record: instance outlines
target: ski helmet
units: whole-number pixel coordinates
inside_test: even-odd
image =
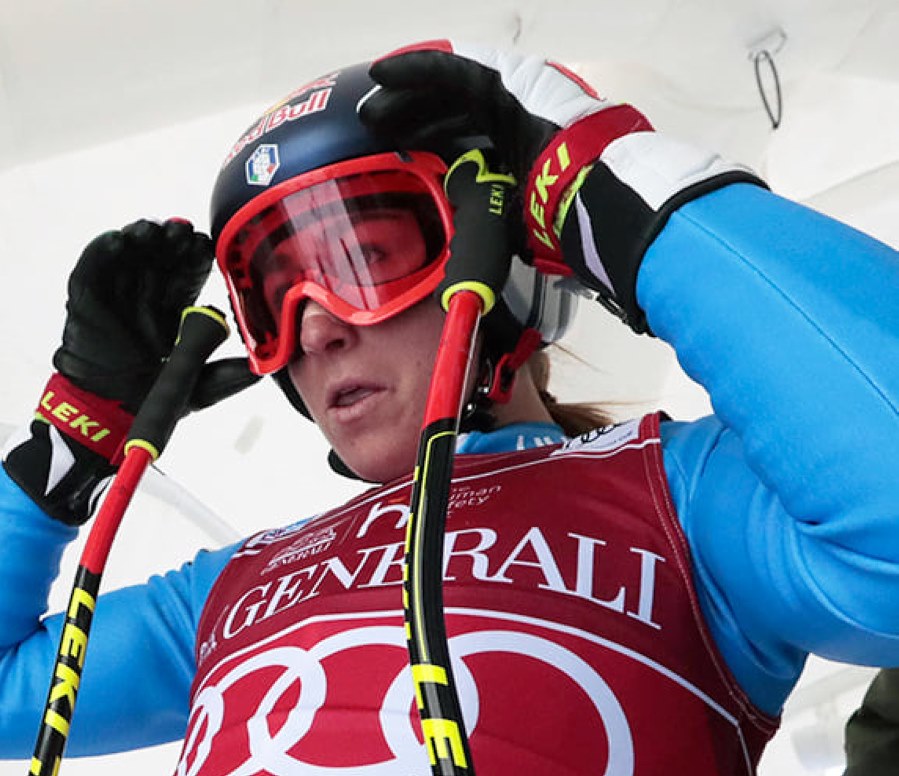
[[[303,299],[313,299],[341,319],[356,325],[372,325],[397,314],[433,293],[442,277],[452,230],[452,213],[441,184],[448,165],[465,150],[486,145],[483,137],[463,136],[445,140],[439,149],[406,149],[369,131],[358,117],[358,103],[376,87],[368,74],[369,62],[334,71],[295,90],[270,108],[242,134],[225,159],[213,189],[210,214],[212,238],[252,368],[259,374],[273,373],[292,403],[308,415],[285,370],[296,349],[297,316]],[[557,279],[547,278],[515,256],[505,288],[483,326],[487,348],[498,356],[514,352],[524,337],[545,345],[561,338],[573,318],[577,297]],[[361,214],[387,211],[421,239],[421,258],[412,266],[394,268],[381,277],[366,268],[364,251],[352,231]]]

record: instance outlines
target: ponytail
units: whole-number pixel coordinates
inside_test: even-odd
[[[555,423],[560,426],[565,434],[570,437],[575,437],[594,429],[615,423],[612,417],[600,404],[589,402],[560,403],[548,389],[551,369],[549,356],[545,349],[534,353],[528,361],[528,367],[541,400]]]

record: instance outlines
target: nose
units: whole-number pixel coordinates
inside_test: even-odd
[[[350,345],[355,335],[353,327],[336,317],[316,302],[309,300],[304,306],[300,319],[299,343],[304,354],[319,354],[343,349]]]

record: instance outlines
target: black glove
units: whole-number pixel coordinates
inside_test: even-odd
[[[463,46],[444,40],[412,45],[379,59],[371,66],[371,75],[381,86],[360,107],[360,118],[375,131],[392,137],[406,147],[428,147],[456,133],[482,133],[488,136],[517,179],[523,183],[524,216],[531,262],[549,274],[574,274],[637,332],[648,331],[645,318],[636,301],[636,276],[644,253],[673,210],[692,198],[734,181],[760,181],[749,171],[655,133],[647,119],[633,107],[604,100],[578,76],[554,62],[475,46]]]
[[[214,262],[211,241],[184,220],[172,219],[162,224],[141,220],[119,230],[104,233],[87,245],[69,279],[67,313],[61,345],[52,358],[57,371],[48,384],[28,432],[7,445],[3,462],[8,473],[48,514],[72,525],[88,520],[100,493],[121,462],[121,449],[132,421],[175,341],[183,309],[194,303]],[[189,403],[190,410],[206,407],[258,381],[244,358],[233,358],[207,364]]]

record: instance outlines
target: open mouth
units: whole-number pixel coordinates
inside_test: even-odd
[[[332,407],[349,407],[361,401],[376,392],[375,388],[367,386],[359,386],[340,390],[337,392],[332,401]]]
[[[335,409],[342,409],[356,406],[370,397],[380,392],[382,389],[377,385],[355,382],[351,382],[337,386],[331,393],[329,398],[328,407]]]

